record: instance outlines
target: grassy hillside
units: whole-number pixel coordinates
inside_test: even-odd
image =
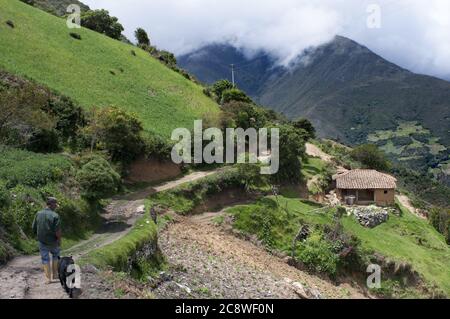
[[[345,232],[353,235],[359,239],[362,250],[370,254],[376,252],[394,261],[410,263],[415,270],[421,274],[427,283],[434,284],[448,295],[450,294],[450,275],[448,271],[450,264],[450,248],[445,242],[443,236],[424,220],[420,219],[402,207],[403,215],[399,216],[391,215],[389,221],[373,229],[368,229],[361,226],[354,217],[343,217],[341,221]],[[291,252],[292,240],[298,231],[300,225],[305,223],[309,225],[333,225],[333,212],[317,211],[317,205],[294,198],[278,196],[279,208],[273,196],[266,198],[254,204],[235,207],[227,211],[235,217],[234,227],[248,234],[254,234],[270,247],[289,253]]]
[[[27,5],[17,0],[0,0],[1,13],[0,22],[0,67],[10,72],[29,77],[59,92],[72,98],[85,107],[115,105],[136,113],[143,122],[146,130],[168,136],[175,127],[192,127],[193,120],[205,116],[214,119],[218,112],[218,106],[202,93],[202,88],[161,64],[144,51],[86,29],[69,30],[66,26],[66,21]],[[80,41],[69,36],[70,32],[77,32],[82,36]],[[5,24],[9,19],[14,23],[15,29]],[[136,51],[136,56],[132,55],[132,50]]]
[[[45,201],[48,196],[57,197],[60,205],[58,211],[63,221],[62,226],[64,234],[63,248],[68,248],[80,239],[84,238],[96,227],[98,220],[97,207],[80,198],[78,194],[79,186],[74,179],[76,168],[74,163],[68,156],[57,154],[51,154],[47,155],[34,153],[3,146],[0,147],[0,264],[6,261],[16,251],[24,253],[32,253],[36,252],[37,247],[31,227],[36,213],[45,207]]]

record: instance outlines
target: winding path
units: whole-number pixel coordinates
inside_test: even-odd
[[[194,181],[216,173],[216,171],[208,172],[196,172],[185,176],[177,180],[164,183],[158,186],[149,187],[134,193],[119,197],[113,199],[109,205],[105,208],[106,213],[102,217],[106,220],[102,228],[95,234],[88,239],[83,241],[63,252],[64,256],[73,256],[75,260],[93,250],[107,245],[112,243],[126,235],[143,212],[144,202],[149,195],[167,190],[172,189],[182,184]],[[44,282],[43,270],[41,268],[40,257],[36,255],[34,256],[23,256],[17,257],[0,269],[0,299],[63,299],[68,297],[61,288],[59,282],[48,285]]]

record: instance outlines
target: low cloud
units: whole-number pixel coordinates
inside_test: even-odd
[[[148,30],[153,44],[180,55],[191,51],[205,44],[213,42],[228,42],[242,49],[249,55],[262,50],[271,54],[282,64],[287,64],[309,47],[319,45],[328,41],[338,34],[354,39],[392,62],[416,72],[450,78],[450,1],[445,0],[275,0],[118,0],[84,0],[93,8],[106,8],[124,24],[127,36],[132,40],[134,28],[142,27]],[[367,9],[370,4],[378,4],[381,9],[381,29],[372,29],[367,27],[367,20],[369,16]]]

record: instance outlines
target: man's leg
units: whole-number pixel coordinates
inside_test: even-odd
[[[41,243],[39,243],[40,254],[46,279],[46,283],[49,284],[51,283],[51,272],[50,263],[49,250],[47,246]]]
[[[58,247],[54,247],[56,248],[52,248],[51,252],[52,256],[52,264],[53,280],[58,280],[59,278],[58,264],[60,257],[60,248]]]

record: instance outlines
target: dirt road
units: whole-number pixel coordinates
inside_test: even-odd
[[[194,181],[215,173],[213,170],[212,172],[196,172],[181,178],[177,180],[168,182],[154,187],[150,187],[135,193],[113,199],[111,203],[106,207],[106,213],[102,216],[105,220],[104,225],[99,231],[87,240],[83,241],[61,254],[65,256],[73,256],[76,260],[94,249],[105,246],[121,238],[127,234],[136,221],[144,212],[144,199],[151,194],[174,188],[182,184]],[[59,283],[54,283],[49,286],[44,283],[44,279],[43,272],[39,256],[22,256],[14,259],[1,269],[0,267],[0,299],[55,299],[68,298],[61,288]]]
[[[284,260],[271,254],[261,247],[255,245],[250,242],[239,238],[215,224],[213,220],[225,212],[218,213],[207,213],[191,217],[176,217],[176,222],[160,233],[159,244],[161,249],[176,270],[172,273],[173,279],[162,284],[154,292],[159,298],[254,298],[259,299],[272,298],[295,299],[300,297],[294,282],[320,293],[323,298],[366,298],[359,290],[347,284],[337,286],[326,280],[299,270],[288,265]]]

